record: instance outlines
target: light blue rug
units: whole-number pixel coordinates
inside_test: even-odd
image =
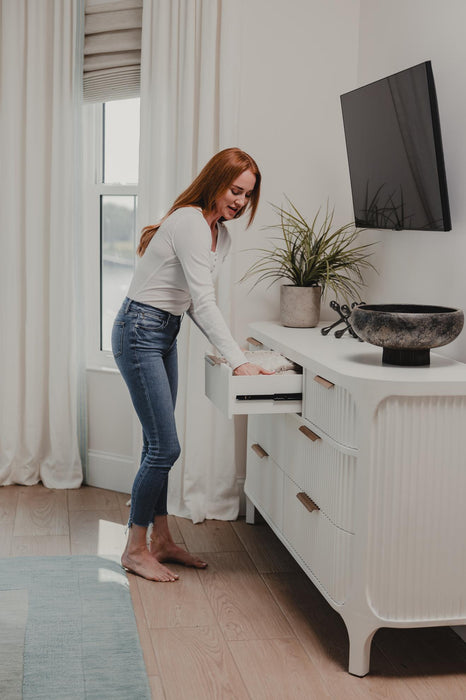
[[[5,700],[147,700],[151,698],[126,575],[115,559],[95,556],[29,557],[0,559],[0,699]]]

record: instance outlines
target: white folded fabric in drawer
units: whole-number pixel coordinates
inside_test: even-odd
[[[281,354],[275,351],[265,350],[250,351],[246,350],[244,354],[247,360],[252,363],[259,365],[265,369],[272,371],[278,374],[287,373],[293,373],[297,374],[302,372],[302,368],[297,365]],[[224,357],[218,357],[218,362],[227,363]]]

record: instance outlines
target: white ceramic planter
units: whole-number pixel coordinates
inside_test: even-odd
[[[280,321],[283,326],[290,327],[314,327],[318,324],[320,317],[321,295],[322,291],[321,287],[299,287],[291,285],[282,285],[280,289]]]

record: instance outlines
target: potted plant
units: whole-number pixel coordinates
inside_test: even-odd
[[[293,327],[313,327],[319,323],[321,298],[325,291],[330,289],[336,297],[349,301],[360,300],[359,290],[364,284],[362,270],[369,268],[375,269],[369,260],[372,244],[356,244],[360,231],[351,223],[335,228],[333,224],[333,210],[329,211],[328,204],[322,221],[319,225],[320,208],[310,224],[287,197],[288,209],[272,205],[281,221],[270,228],[280,230],[280,235],[271,237],[272,249],[256,249],[261,255],[243,276],[242,281],[254,276],[259,276],[253,286],[266,279],[272,279],[271,284],[279,280],[287,280],[280,289],[280,318],[282,325]]]

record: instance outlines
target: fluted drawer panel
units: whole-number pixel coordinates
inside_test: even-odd
[[[285,462],[289,460],[294,449],[293,445],[287,438],[288,430],[284,415],[277,414],[275,415],[251,415],[248,419],[248,431],[251,438],[260,443],[263,447],[275,461],[278,464],[283,467]],[[295,417],[292,413],[290,417]]]
[[[281,530],[283,521],[283,484],[284,474],[269,455],[261,457],[254,451],[252,446],[261,443],[256,443],[251,440],[249,435],[248,443],[247,462],[247,473],[244,488],[245,492],[263,513],[267,515],[274,524]]]
[[[372,448],[369,514],[369,560],[368,596],[374,610],[382,619],[404,621],[456,619],[466,617],[466,549],[465,544],[466,522],[466,457],[464,436],[466,431],[466,397],[400,397],[394,396],[386,399],[379,405],[372,428],[371,442]]]
[[[295,416],[289,416],[297,452],[296,458],[288,462],[288,474],[300,487],[317,501],[320,507],[334,524],[350,532],[354,532],[354,508],[356,469],[357,461],[355,456],[336,449],[324,436],[314,442],[298,429],[302,426],[306,427],[302,420],[297,420]]]
[[[356,420],[356,405],[351,394],[343,387],[336,384],[329,389],[316,381],[316,373],[311,370],[306,370],[304,379],[303,408],[303,416],[308,420],[319,427],[335,440],[348,447],[357,447]]]
[[[326,516],[322,511],[309,512],[297,498],[297,494],[302,490],[292,480],[285,476],[283,523],[283,533],[290,549],[304,567],[310,573],[316,578],[321,586],[334,602],[340,604],[344,603],[347,596],[351,581],[351,565],[353,540],[354,536],[336,527]]]

